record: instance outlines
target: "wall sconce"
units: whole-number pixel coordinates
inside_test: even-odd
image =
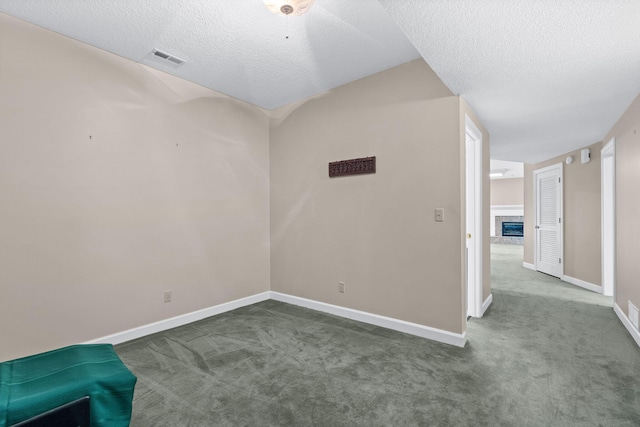
[[[567,165],[569,165],[573,163],[574,159],[574,157],[572,156],[568,156],[565,161]]]

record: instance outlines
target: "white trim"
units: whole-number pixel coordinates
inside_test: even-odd
[[[447,331],[429,327],[396,319],[356,310],[294,296],[277,292],[271,291],[271,298],[278,301],[300,306],[326,313],[386,328],[460,347],[464,347],[466,340],[466,333],[458,334]]]
[[[540,173],[548,172],[558,168],[562,169],[563,162],[559,162],[543,168],[537,169],[533,171],[534,175]]]
[[[470,194],[474,200],[472,216],[473,222],[469,228],[468,219],[465,219],[465,234],[471,233],[473,238],[469,241],[465,235],[465,245],[467,249],[467,264],[465,268],[467,272],[467,296],[466,301],[467,309],[466,315],[481,317],[482,302],[483,274],[483,225],[483,143],[482,132],[469,116],[465,113],[465,175],[469,173],[471,168],[472,177],[465,176],[465,205],[469,203]],[[472,164],[469,165],[469,156],[467,152],[470,143],[473,147],[473,155]],[[469,207],[466,206],[466,217],[469,218]],[[469,184],[473,186],[470,193]],[[468,242],[473,247],[467,247]]]
[[[464,347],[466,340],[466,333],[458,334],[443,330],[369,313],[289,295],[271,291],[261,293],[218,305],[135,328],[89,341],[84,344],[96,344],[103,343],[118,344],[191,323],[202,319],[220,314],[270,299],[304,307],[315,310],[398,331],[444,343],[460,347]]]
[[[484,316],[485,313],[491,304],[493,300],[493,297],[491,293],[486,300],[484,302],[482,306],[482,309],[481,316]]]
[[[534,271],[537,271],[534,264],[529,263],[525,262],[523,262],[523,267]]]
[[[517,217],[518,216],[523,216],[522,214],[524,207],[524,205],[491,205],[491,209],[493,210],[502,211],[507,211],[504,213],[501,212],[502,215],[506,216],[511,214],[511,211],[514,211],[518,213]]]
[[[560,162],[543,168],[533,170],[534,222],[535,227],[534,232],[534,265],[536,271],[540,271],[538,267],[540,262],[539,259],[539,221],[538,214],[539,206],[538,183],[538,175],[544,173],[558,170],[557,171],[560,181],[559,191],[557,196],[559,205],[558,207],[559,229],[558,233],[559,245],[558,249],[560,261],[558,265],[559,271],[558,275],[546,273],[561,279],[564,275],[564,265],[565,263],[564,248],[564,163]]]
[[[570,276],[564,275],[561,279],[566,282],[580,287],[596,293],[602,294],[603,292],[602,286],[599,286]]]
[[[270,291],[239,299],[207,308],[167,319],[138,327],[110,335],[86,342],[88,344],[109,343],[114,345],[184,325],[209,317],[213,316],[270,299]]]
[[[614,302],[614,311],[622,323],[635,341],[638,346],[640,346],[640,332],[634,327],[629,319],[625,314],[621,308]]]

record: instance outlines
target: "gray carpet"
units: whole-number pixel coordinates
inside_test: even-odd
[[[522,267],[522,246],[492,245],[492,278],[494,303],[482,319],[471,319],[468,325],[468,344],[463,349],[273,301],[267,301],[117,346],[117,352],[137,377],[132,426],[552,426],[640,426],[640,351],[612,311],[612,300]]]

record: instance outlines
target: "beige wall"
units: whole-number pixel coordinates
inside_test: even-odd
[[[640,239],[640,229],[637,224],[640,216],[640,97],[637,97],[603,140],[605,144],[609,142],[611,138],[616,137],[616,225],[617,229],[616,238],[616,303],[628,317],[628,301],[632,302],[636,307],[640,307],[640,264],[638,254],[638,243]]]
[[[603,146],[600,142],[584,148],[591,148],[591,161],[583,165],[580,160],[580,150],[567,153],[563,155],[534,165],[526,164],[524,184],[525,198],[525,232],[524,261],[534,265],[534,225],[535,211],[533,174],[535,170],[558,163],[562,163],[564,182],[563,186],[564,238],[564,275],[590,283],[597,286],[601,285],[601,196],[600,151]],[[564,161],[568,155],[574,156],[575,161],[568,166]]]
[[[272,257],[271,282],[272,290],[459,333],[464,330],[463,249],[463,169],[460,99],[452,95],[423,60],[417,60],[341,87],[305,103],[271,128],[271,215]],[[329,179],[327,169],[329,162],[367,156],[377,156],[377,174]],[[445,208],[445,223],[434,223],[434,208]],[[346,293],[338,293],[338,281],[346,282]]]
[[[0,14],[0,241],[0,325],[0,360],[95,338],[269,290],[269,125],[267,117],[254,107],[165,74]],[[163,290],[173,290],[173,303],[163,304]]]
[[[484,170],[489,171],[489,136],[464,101],[452,94],[422,60],[414,61],[269,114],[231,98],[0,14],[0,194],[4,194],[0,217],[0,285],[0,321],[5,326],[0,333],[0,361],[116,333],[271,289],[459,333],[464,332],[464,118],[467,113],[484,133]],[[327,162],[370,155],[378,156],[377,174],[328,179]],[[483,260],[485,299],[490,293],[489,256]],[[483,215],[489,215],[489,180],[485,172]],[[445,223],[434,223],[434,208],[445,208]],[[173,303],[163,303],[163,291],[173,290]],[[346,294],[337,293],[337,281],[347,282]]]
[[[491,194],[491,198],[490,202],[492,206],[501,205],[505,205],[509,206],[516,205],[520,206],[524,204],[524,178],[511,178],[507,179],[494,179],[490,181]]]

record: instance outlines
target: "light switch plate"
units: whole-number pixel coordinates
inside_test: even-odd
[[[435,221],[438,222],[444,222],[444,209],[442,208],[436,208],[435,211]]]

